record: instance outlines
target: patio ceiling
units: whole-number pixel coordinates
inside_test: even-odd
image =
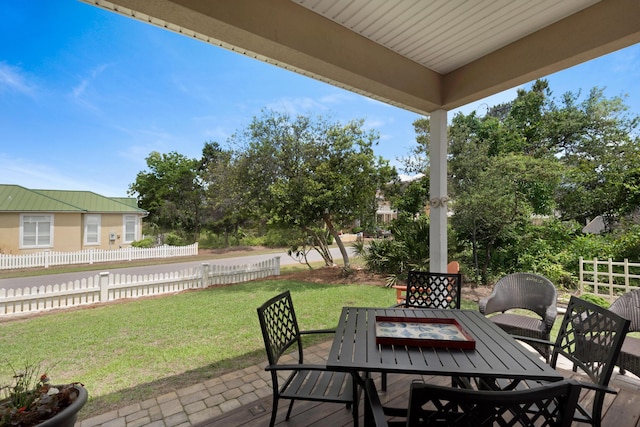
[[[421,114],[451,109],[640,42],[640,0],[525,0],[272,0],[81,0],[240,53]]]

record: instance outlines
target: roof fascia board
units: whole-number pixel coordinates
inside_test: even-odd
[[[640,0],[604,0],[587,8],[445,75],[443,89],[444,109],[449,110],[562,70],[640,42]]]

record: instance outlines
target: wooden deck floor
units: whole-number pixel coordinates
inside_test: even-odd
[[[640,380],[615,373],[609,385],[619,391],[617,395],[611,395],[606,399],[602,427],[640,427]],[[305,402],[299,401],[294,404],[291,418],[287,421],[285,419],[288,401],[282,401],[279,408],[276,422],[276,426],[301,427],[321,426],[340,427],[353,425],[351,412],[342,405],[327,403]],[[268,426],[270,421],[272,398],[267,397],[227,413],[198,425],[198,427],[229,426],[258,427]],[[406,406],[408,385],[413,378],[403,375],[389,375],[388,391],[380,394],[383,404],[400,407]],[[421,379],[427,382],[446,385],[450,384],[450,379],[439,377],[422,377]],[[582,397],[584,403],[593,398],[589,393]],[[573,375],[580,378],[569,371],[562,371],[568,376]],[[360,408],[360,415],[364,411],[361,401]],[[360,416],[360,425],[364,424]]]

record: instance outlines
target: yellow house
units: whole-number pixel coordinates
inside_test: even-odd
[[[130,246],[133,241],[141,239],[142,219],[148,213],[137,207],[135,199],[106,197],[89,191],[34,190],[15,185],[0,185],[0,254],[24,254],[48,250],[66,252],[71,252],[87,249],[115,249]]]

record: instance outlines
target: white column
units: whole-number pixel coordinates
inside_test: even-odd
[[[430,167],[430,272],[447,272],[447,203],[448,199],[447,192],[447,112],[443,110],[435,110],[430,115],[430,145],[429,149]]]

